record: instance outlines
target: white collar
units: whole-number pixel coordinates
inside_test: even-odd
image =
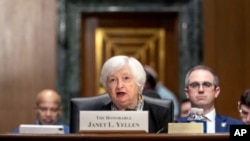
[[[208,113],[205,115],[203,115],[209,119],[209,120],[213,122],[214,121],[215,121],[216,112],[214,108],[213,110],[212,110]]]

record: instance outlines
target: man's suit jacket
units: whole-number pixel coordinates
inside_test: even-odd
[[[230,125],[243,125],[245,124],[241,121],[227,116],[224,116],[216,114],[215,121],[215,133],[223,133],[230,132]],[[179,118],[178,117],[177,122],[190,122],[186,119],[189,117],[185,117],[183,118]]]
[[[163,133],[167,133],[168,129],[167,126],[169,121],[171,120],[167,118],[170,117],[166,115],[171,114],[170,111],[170,109],[167,109],[163,107],[156,105],[147,103],[145,100],[144,103],[143,111],[148,111],[149,115],[149,130],[148,128],[149,133],[158,133],[156,132]],[[100,108],[100,110],[111,110],[111,103],[108,104]]]

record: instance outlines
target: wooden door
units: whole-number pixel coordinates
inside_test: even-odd
[[[177,13],[144,13],[133,13],[119,12],[117,13],[86,13],[82,14],[81,23],[81,96],[93,96],[104,92],[99,83],[99,75],[101,67],[105,60],[112,56],[120,54],[133,56],[140,60],[143,65],[147,64],[155,68],[159,76],[159,80],[178,96],[178,79],[179,65],[178,44]]]

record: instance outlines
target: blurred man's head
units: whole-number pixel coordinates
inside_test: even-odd
[[[155,90],[156,88],[157,82],[155,78],[149,73],[146,71],[146,80],[144,88],[144,90]]]
[[[179,118],[180,117],[187,117],[190,113],[191,107],[191,103],[189,99],[185,99],[181,101],[180,110]]]
[[[240,101],[238,101],[238,107],[240,114],[241,120],[246,124],[250,124],[250,89],[246,90],[245,90],[241,96],[240,99]]]
[[[40,125],[52,125],[57,124],[61,116],[62,111],[61,102],[61,98],[59,94],[55,91],[50,89],[46,89],[38,93],[36,100],[35,109],[36,117]]]
[[[153,68],[147,65],[146,66],[145,64],[144,69],[146,73],[146,82],[144,88],[144,90],[154,90],[156,89],[157,81],[157,74]]]

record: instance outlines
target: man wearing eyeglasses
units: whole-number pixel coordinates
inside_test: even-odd
[[[206,133],[221,133],[230,132],[230,125],[233,124],[245,124],[239,120],[226,116],[219,115],[216,111],[215,106],[215,99],[219,96],[220,92],[219,81],[218,77],[211,68],[202,65],[198,65],[190,69],[186,75],[185,80],[185,91],[186,97],[190,100],[192,107],[201,108],[204,110],[203,114],[206,118],[207,120]],[[186,117],[182,118],[177,119],[177,122],[189,122]]]
[[[245,124],[250,125],[250,89],[246,89],[248,90],[245,90],[241,96],[239,101],[238,102],[238,107],[240,114],[241,119]]]

